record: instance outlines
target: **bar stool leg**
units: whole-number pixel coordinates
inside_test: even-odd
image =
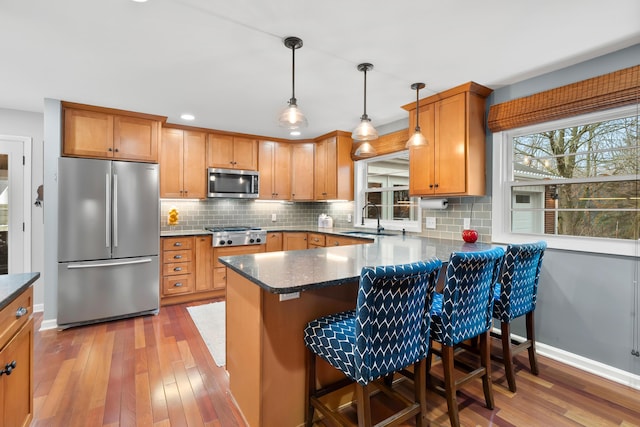
[[[535,345],[535,338],[534,315],[534,311],[531,311],[526,314],[526,321],[527,339],[530,343],[528,350],[529,359],[531,371],[532,374],[537,375],[540,373],[538,368]]]
[[[363,386],[359,384],[356,384],[357,411],[358,417],[358,427],[370,427],[372,426],[370,397],[372,384],[368,384]]]
[[[494,409],[494,403],[492,390],[491,369],[490,346],[490,332],[488,331],[480,335],[481,363],[485,371],[482,377],[484,394],[487,408],[490,409]]]
[[[513,357],[511,343],[510,328],[510,324],[507,322],[501,322],[501,335],[503,354],[503,358],[505,370],[506,378],[507,376],[508,387],[511,392],[516,392],[516,386],[514,370],[513,365]]]
[[[454,350],[452,346],[443,345],[442,346],[442,362],[444,374],[444,379],[445,391],[450,421],[452,427],[460,427],[457,401],[456,396],[456,384],[454,376]]]

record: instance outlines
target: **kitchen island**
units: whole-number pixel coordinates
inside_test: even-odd
[[[378,236],[370,244],[267,253],[219,258],[228,268],[226,303],[226,356],[230,391],[249,426],[298,426],[304,423],[306,385],[305,380],[305,347],[303,343],[303,329],[307,322],[321,316],[355,308],[360,270],[365,266],[402,264],[437,257],[446,262],[452,251],[475,251],[489,248],[493,245],[480,243],[472,244],[462,242],[400,235],[396,236]],[[340,373],[326,364],[318,363],[317,374],[321,385],[340,379]]]

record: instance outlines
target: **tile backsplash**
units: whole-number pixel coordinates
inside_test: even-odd
[[[226,226],[239,225],[263,227],[316,227],[319,214],[325,213],[333,218],[335,227],[352,227],[354,218],[354,202],[337,202],[331,203],[319,202],[273,203],[256,202],[252,200],[232,199],[183,200],[169,199],[161,199],[161,231],[175,231],[201,229],[207,226]],[[422,209],[423,230],[420,235],[436,238],[460,240],[463,227],[463,218],[471,218],[471,227],[479,232],[479,241],[487,243],[491,241],[491,197],[467,197],[465,198],[449,198],[448,209],[440,210]],[[171,227],[167,223],[168,211],[174,206],[179,212],[179,223]],[[437,226],[435,230],[424,228],[425,217],[435,217]],[[352,222],[348,222],[348,215],[352,215]],[[271,221],[274,213],[277,221]]]

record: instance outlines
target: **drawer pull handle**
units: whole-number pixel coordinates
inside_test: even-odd
[[[16,368],[16,362],[15,360],[10,363],[8,363],[6,364],[4,369],[0,371],[0,376],[4,374],[9,375],[11,375],[12,371]]]
[[[182,255],[176,255],[175,254],[174,259],[181,259],[182,257]]]
[[[174,271],[182,271],[182,267],[176,267],[175,266]]]
[[[28,309],[24,307],[20,307],[16,312],[16,318],[19,318],[27,314],[28,313]]]
[[[179,282],[178,282],[174,284],[174,287],[182,287],[183,285],[183,283]]]
[[[175,241],[174,246],[179,246],[177,247],[182,246],[182,242],[176,242]]]

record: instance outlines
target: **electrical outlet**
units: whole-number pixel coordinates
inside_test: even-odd
[[[275,213],[272,213],[271,217],[271,221],[274,222],[277,220],[277,217]]]
[[[425,221],[425,225],[427,229],[436,229],[436,218],[434,217],[426,217]]]
[[[351,214],[347,214],[347,222],[350,223],[351,223],[352,219],[352,215]]]
[[[463,221],[463,228],[466,229],[470,229],[470,218],[464,218]]]

